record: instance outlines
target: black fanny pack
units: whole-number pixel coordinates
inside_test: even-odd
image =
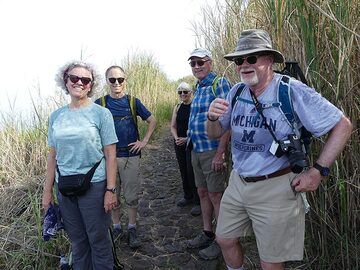
[[[63,196],[69,197],[76,196],[81,196],[85,194],[90,188],[91,184],[91,180],[96,170],[100,163],[103,158],[102,158],[85,174],[81,174],[62,176],[57,165],[58,179],[58,188],[60,192]]]

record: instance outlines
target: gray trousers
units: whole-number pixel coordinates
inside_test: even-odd
[[[92,183],[92,185],[85,195],[77,197],[67,197],[63,196],[58,191],[58,199],[61,213],[64,223],[65,229],[71,241],[73,257],[73,270],[113,270],[113,259],[111,243],[108,232],[108,229],[111,223],[111,219],[110,212],[105,214],[104,205],[104,198],[106,181],[96,183]]]

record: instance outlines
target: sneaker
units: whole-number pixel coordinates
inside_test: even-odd
[[[214,237],[209,237],[203,232],[201,232],[201,233],[194,238],[194,239],[187,241],[187,248],[192,248],[190,249],[197,248],[201,248],[209,246],[214,240],[215,239],[215,235]]]
[[[130,248],[135,249],[141,246],[141,243],[137,236],[136,228],[132,228],[128,229],[128,243],[130,247]]]
[[[114,242],[115,242],[120,239],[122,239],[124,235],[124,231],[123,231],[122,227],[118,228],[113,228],[113,234]]]
[[[192,199],[188,199],[182,198],[181,200],[177,202],[177,206],[182,207],[184,207],[188,205],[193,203],[193,200]]]
[[[202,211],[201,213],[201,207],[200,205],[196,205],[193,207],[192,208],[190,212],[192,216],[197,216],[201,215]]]
[[[220,246],[215,242],[217,241],[213,241],[213,243],[208,247],[199,251],[199,256],[201,259],[208,260],[213,260],[217,258],[221,255],[221,250]]]

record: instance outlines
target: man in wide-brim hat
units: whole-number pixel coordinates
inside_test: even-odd
[[[299,81],[276,73],[272,69],[273,63],[284,63],[284,56],[273,48],[268,33],[258,29],[244,30],[240,36],[235,52],[225,55],[225,58],[235,63],[242,82],[235,85],[225,99],[215,99],[211,104],[208,112],[207,131],[209,138],[217,138],[226,131],[231,130],[233,169],[230,176],[229,184],[222,197],[216,232],[216,240],[220,246],[228,269],[243,270],[244,255],[238,238],[253,231],[255,235],[262,267],[264,269],[284,269],[283,261],[302,260],[304,245],[305,213],[302,192],[313,191],[319,186],[321,179],[329,174],[329,168],[344,147],[351,134],[352,125],[342,112],[313,89]],[[290,159],[290,153],[285,151],[283,156],[275,155],[279,146],[278,142],[283,142],[289,138],[297,138],[295,134],[300,132],[295,128],[303,126],[315,136],[329,134],[321,153],[312,167],[304,166],[300,174],[294,173],[293,160]],[[280,84],[288,85],[289,97],[295,117],[295,124],[289,124],[279,107]],[[293,158],[307,158],[300,147]]]

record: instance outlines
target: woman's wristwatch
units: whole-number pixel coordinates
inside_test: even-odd
[[[117,188],[115,187],[111,188],[106,188],[106,191],[108,191],[114,194],[116,194]]]

